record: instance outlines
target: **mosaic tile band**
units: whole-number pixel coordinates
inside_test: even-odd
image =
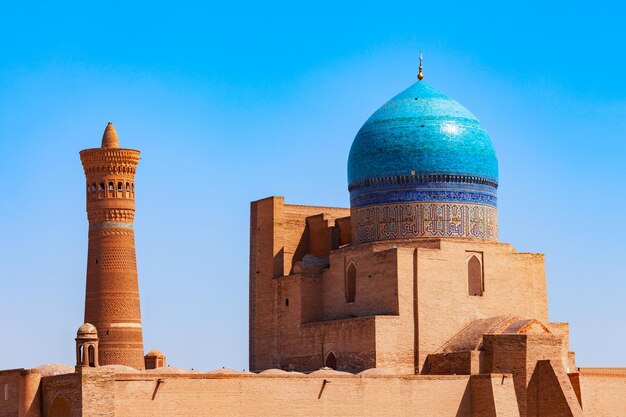
[[[392,203],[419,202],[441,202],[458,203],[479,204],[497,207],[497,187],[490,183],[466,181],[462,182],[457,178],[448,179],[444,178],[433,181],[429,179],[420,181],[412,177],[388,177],[374,180],[369,184],[351,187],[350,194],[351,207],[361,207]]]
[[[353,243],[362,243],[394,239],[446,237],[497,240],[497,209],[487,205],[473,204],[430,202],[426,203],[413,202],[409,203],[384,204],[359,208],[351,207],[352,239]]]

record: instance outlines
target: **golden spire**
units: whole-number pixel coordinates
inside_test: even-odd
[[[422,58],[423,60],[422,53],[420,50],[419,60],[420,64],[419,65],[419,71],[417,76],[418,80],[422,80],[424,77],[422,70],[423,70],[422,63]]]
[[[104,148],[119,148],[119,143],[118,139],[117,134],[113,125],[110,121],[106,127],[103,135],[101,147]]]

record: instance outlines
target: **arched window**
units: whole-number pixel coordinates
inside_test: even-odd
[[[99,190],[100,192],[104,192],[104,184],[102,181],[99,186]]]
[[[327,354],[325,361],[325,367],[332,368],[330,369],[336,370],[337,368],[337,363],[335,354],[332,352],[331,352]]]
[[[346,303],[354,303],[356,294],[356,268],[354,264],[350,264],[348,268],[346,273],[345,284],[345,295]]]
[[[468,292],[470,296],[483,296],[483,276],[482,265],[480,261],[476,255],[472,255],[468,262]]]
[[[97,184],[93,183],[91,189],[92,192],[96,192],[96,185]]]
[[[78,364],[82,364],[84,363],[83,359],[83,347],[84,346],[80,345],[78,351],[78,355],[77,362]]]
[[[89,346],[88,349],[88,354],[89,366],[91,367],[95,367],[95,351],[94,346]]]
[[[122,182],[118,182],[117,192],[118,191],[120,194],[123,190],[123,184]]]
[[[126,185],[126,192],[129,193],[130,193],[130,183],[127,182]]]
[[[114,191],[114,184],[111,180],[108,184],[108,190],[110,191]]]

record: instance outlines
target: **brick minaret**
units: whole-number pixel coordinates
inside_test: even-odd
[[[133,224],[135,208],[135,196],[134,177],[141,152],[137,150],[120,148],[114,126],[109,122],[104,132],[101,148],[81,150],[80,155],[87,181],[87,213],[89,224],[89,235],[85,311],[84,321],[96,326],[99,337],[99,361],[100,365],[119,364],[144,370],[144,358]]]

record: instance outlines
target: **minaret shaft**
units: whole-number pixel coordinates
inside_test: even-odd
[[[85,313],[84,321],[97,327],[99,338],[99,361],[101,365],[116,364],[125,365],[140,369],[144,369],[144,360],[141,319],[133,224],[135,204],[134,176],[139,157],[139,150],[117,148],[117,136],[111,124],[106,129],[102,148],[84,150],[80,153],[87,181],[87,212],[89,223],[89,240],[87,266]]]

